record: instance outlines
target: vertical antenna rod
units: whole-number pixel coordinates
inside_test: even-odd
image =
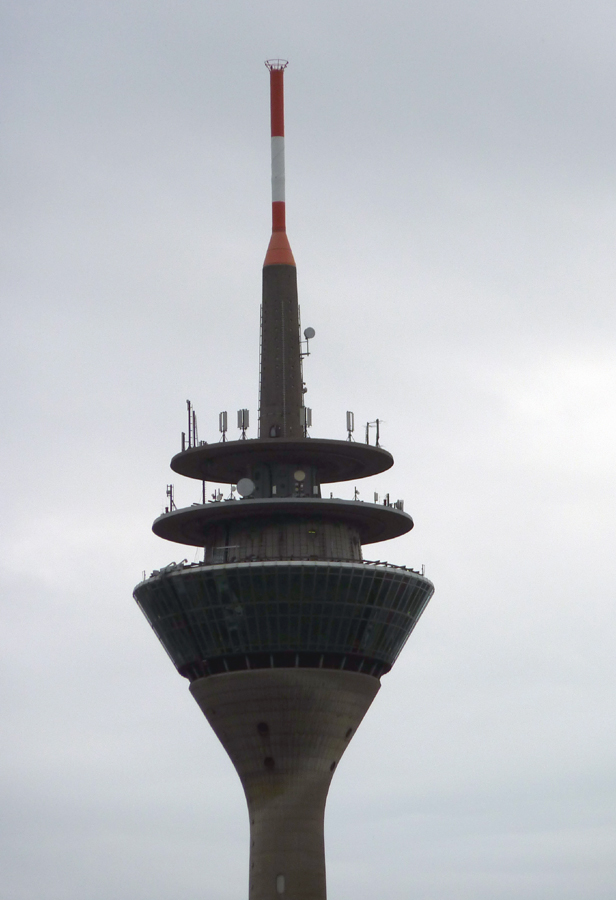
[[[284,68],[275,66],[271,61],[268,66],[270,71],[271,143],[272,208],[272,232],[279,231],[286,232],[285,201],[285,168],[284,135]]]
[[[267,60],[266,65],[270,72],[271,145],[272,222],[272,236],[264,265],[284,264],[294,266],[295,262],[286,234],[285,171],[284,101],[284,71],[288,64],[285,60]]]
[[[298,439],[305,437],[305,430],[300,420],[300,410],[303,404],[300,352],[299,319],[296,266],[286,232],[285,190],[284,119],[284,72],[288,61],[278,59],[265,61],[270,74],[272,193],[272,234],[263,267],[263,291],[261,325],[261,357],[259,437],[263,439],[275,438]]]

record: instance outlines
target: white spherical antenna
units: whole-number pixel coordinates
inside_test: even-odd
[[[256,486],[254,482],[249,478],[245,477],[240,479],[237,483],[237,491],[241,497],[247,497],[251,495],[254,491]]]
[[[314,328],[311,327],[307,327],[304,331],[304,337],[308,340],[309,340],[315,337],[315,332]]]

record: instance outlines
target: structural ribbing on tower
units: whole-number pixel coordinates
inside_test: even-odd
[[[242,439],[211,444],[197,441],[194,431],[170,465],[175,472],[200,481],[237,485],[241,499],[223,501],[217,491],[213,500],[178,509],[171,505],[153,524],[154,533],[171,541],[204,548],[203,563],[172,565],[155,572],[135,588],[136,599],[231,758],[244,786],[250,821],[250,900],[326,900],[323,815],[329,784],[340,759],[380,687],[380,677],[390,669],[433,593],[433,584],[421,574],[405,567],[364,561],[361,546],[405,534],[414,526],[401,504],[371,503],[321,497],[323,483],[355,480],[389,469],[394,460],[382,447],[348,441],[307,438],[308,415],[303,400],[296,266],[286,234],[283,87],[286,61],[270,59],[272,163],[272,234],[263,268],[259,437],[246,441],[247,416],[241,410]]]

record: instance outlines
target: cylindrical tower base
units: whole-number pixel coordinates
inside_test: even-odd
[[[228,753],[241,779],[247,800],[250,819],[250,900],[326,900],[326,890],[323,828],[326,798],[334,770],[380,687],[379,679],[359,673],[332,670],[288,668],[233,672],[199,679],[191,683],[190,690]]]

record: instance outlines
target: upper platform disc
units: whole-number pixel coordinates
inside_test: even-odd
[[[173,510],[158,517],[151,528],[158,536],[171,541],[198,547],[203,547],[211,530],[220,525],[234,525],[247,528],[264,523],[296,520],[345,522],[358,530],[362,545],[393,539],[407,533],[413,528],[413,521],[410,515],[394,507],[363,502],[337,499],[287,497],[283,498],[266,498],[196,504],[190,507]]]
[[[207,482],[234,484],[240,479],[249,475],[252,466],[263,463],[279,463],[300,464],[316,467],[320,483],[333,483],[359,479],[386,471],[393,465],[393,457],[389,452],[379,447],[357,442],[308,438],[299,440],[269,439],[252,439],[206,444],[191,448],[177,454],[171,461],[171,469],[181,475]]]

